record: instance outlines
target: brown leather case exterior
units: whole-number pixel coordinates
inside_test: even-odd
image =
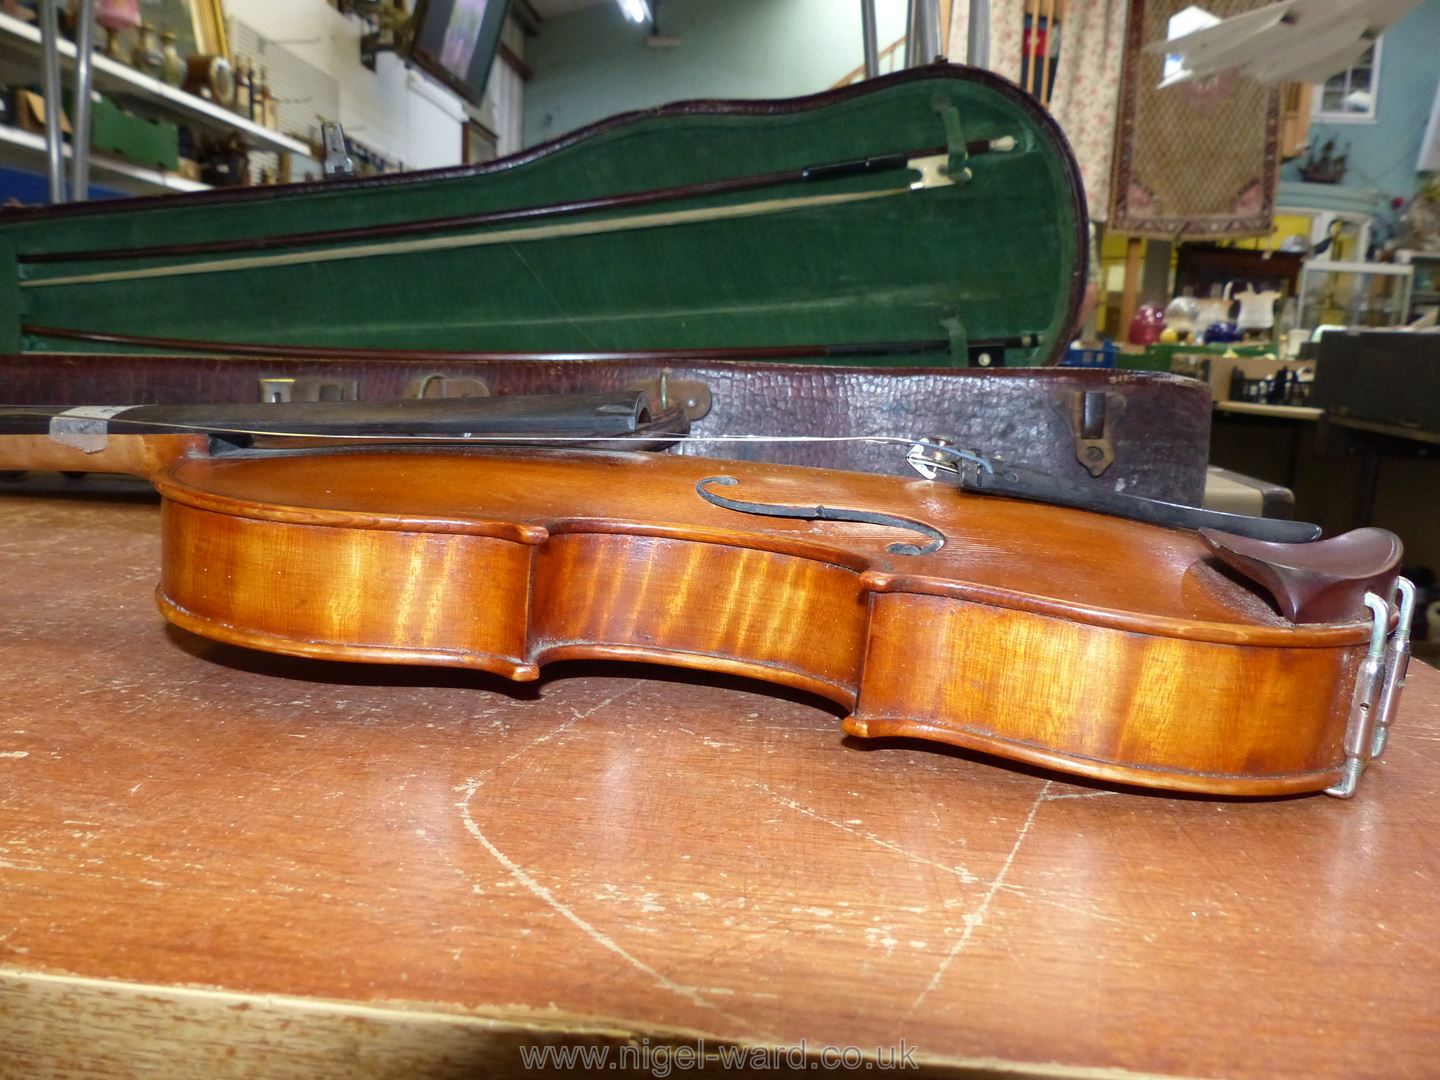
[[[976,369],[874,368],[722,361],[660,364],[649,361],[609,360],[438,362],[405,358],[330,360],[80,354],[0,355],[0,397],[8,404],[57,405],[250,402],[259,399],[261,378],[292,378],[309,393],[356,389],[365,400],[384,400],[465,389],[480,380],[490,395],[603,392],[641,386],[657,398],[664,391],[682,400],[697,382],[709,390],[710,410],[691,424],[695,436],[735,435],[948,437],[954,442],[1080,481],[1099,483],[1128,493],[1196,505],[1202,501],[1209,448],[1210,394],[1205,383],[1161,373],[1053,368]],[[683,453],[913,476],[904,459],[905,446],[854,441],[795,443],[701,441],[684,444]]]

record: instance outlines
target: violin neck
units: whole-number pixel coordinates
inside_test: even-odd
[[[196,450],[202,450],[207,442],[203,436],[169,435],[126,435],[109,437],[101,450],[89,451],[59,443],[44,435],[17,435],[0,438],[0,472],[116,473],[150,478],[175,460]]]
[[[38,407],[4,407],[0,409],[0,471],[82,472],[127,474],[148,478],[181,456],[205,449],[209,439],[202,434],[164,430],[112,432],[113,418],[122,410],[109,408],[66,410]]]
[[[414,399],[385,402],[291,402],[259,404],[87,407],[65,409],[0,405],[0,470],[115,472],[149,477],[182,455],[209,451],[212,436],[234,446],[308,445],[340,440],[452,442],[503,441],[509,436],[531,444],[552,438],[563,445],[575,441],[661,443],[687,433],[689,423],[679,404],[653,410],[644,392],[629,391],[605,395],[549,395],[454,399]]]

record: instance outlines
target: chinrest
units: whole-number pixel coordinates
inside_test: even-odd
[[[1319,542],[1298,544],[1271,542],[1208,529],[1199,530],[1212,552],[1226,564],[1270,593],[1284,615],[1295,623],[1337,622],[1362,617],[1366,592],[1372,592],[1389,599],[1399,570],[1402,548],[1399,538],[1385,529],[1365,527]]]

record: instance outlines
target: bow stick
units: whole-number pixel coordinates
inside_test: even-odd
[[[36,337],[150,349],[172,349],[194,354],[248,355],[272,357],[278,354],[294,359],[378,360],[424,362],[536,362],[615,361],[682,362],[724,360],[851,359],[949,354],[952,342],[944,339],[832,344],[760,345],[756,346],[638,350],[544,351],[451,350],[402,350],[368,347],[346,348],[323,346],[165,338],[27,324],[21,327],[22,333]],[[972,353],[1017,348],[1039,348],[1044,340],[1042,333],[1026,333],[968,341],[967,350]]]
[[[954,185],[948,174],[948,154],[914,156],[892,155],[751,178],[739,182],[764,186],[785,182],[832,179],[852,168],[867,172],[871,159],[885,164],[873,171],[915,170],[921,179],[898,187],[768,199],[695,208],[668,210],[588,221],[530,224],[546,210],[553,217],[569,213],[563,205],[534,209],[524,227],[447,235],[426,235],[422,233],[401,239],[378,239],[336,248],[275,254],[258,254],[152,266],[20,280],[19,287],[30,289],[220,273],[293,265],[304,265],[576,237],[779,214],[801,209],[849,204],[903,195],[919,190]],[[685,188],[635,194],[633,206],[690,197]],[[430,232],[453,233],[455,226],[446,225]],[[986,148],[1006,140],[987,140]],[[1007,137],[1009,148],[1015,145],[1014,137]]]
[[[25,253],[18,256],[20,264],[39,264],[121,260],[173,256],[228,254],[400,237],[415,237],[515,222],[531,222],[694,198],[750,191],[778,185],[822,182],[918,167],[915,163],[948,154],[945,146],[931,146],[762,174],[725,178],[691,184],[464,215],[333,230],[199,242],[71,251]],[[967,157],[1016,150],[1017,139],[1010,136],[966,142]]]

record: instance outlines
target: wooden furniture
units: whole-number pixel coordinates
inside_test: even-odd
[[[1223,401],[1217,401],[1214,407],[1217,412],[1312,422],[1318,421],[1325,413],[1322,409],[1307,406],[1273,405],[1262,403]]]
[[[1025,0],[1023,7],[1022,55],[1020,62],[1020,85],[1048,108],[1052,99],[1066,12],[1066,0]]]
[[[1363,330],[1356,332],[1328,332],[1320,338],[1316,363],[1315,403],[1337,419],[1364,421],[1399,429],[1401,436],[1440,438],[1440,331]]]
[[[1216,244],[1187,242],[1177,247],[1175,278],[1175,292],[1178,296],[1184,288],[1191,288],[1195,297],[1209,297],[1213,289],[1223,290],[1229,282],[1275,283],[1288,297],[1298,293],[1298,281],[1303,255],[1299,253],[1220,246]]]
[[[1300,156],[1308,147],[1314,84],[1289,82],[1281,85],[1281,110],[1279,148],[1280,157],[1284,161]]]
[[[1423,1076],[1436,1061],[1440,850],[1440,674],[1417,664],[1385,760],[1372,768],[1355,800],[1177,798],[1106,789],[915,742],[850,743],[822,700],[725,677],[589,664],[561,666],[526,688],[476,673],[315,663],[220,646],[166,627],[153,606],[159,511],[146,498],[11,497],[0,508],[0,886],[0,1058],[7,1074],[88,1069],[93,1075],[464,1076],[520,1068],[519,1045],[746,1045],[912,1046],[930,1074],[1096,1077],[1102,1068],[1171,1076]]]

